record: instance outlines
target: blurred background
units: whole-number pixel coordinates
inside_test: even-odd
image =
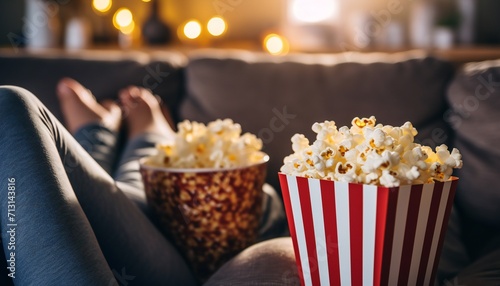
[[[43,48],[88,49],[98,48],[121,49],[142,49],[151,48],[160,49],[170,47],[193,49],[200,47],[261,49],[273,54],[282,54],[292,51],[315,52],[327,52],[353,50],[403,50],[411,48],[428,48],[447,49],[464,46],[495,46],[500,44],[500,1],[496,0],[184,0],[30,0],[8,1],[2,0],[0,4],[0,46],[16,48],[26,47],[34,49]]]

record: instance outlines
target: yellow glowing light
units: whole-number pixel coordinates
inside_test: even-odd
[[[219,36],[223,34],[226,30],[227,26],[226,27],[226,22],[220,17],[214,17],[210,19],[207,24],[207,29],[210,34],[214,36]]]
[[[112,1],[110,0],[93,0],[92,5],[95,10],[102,13],[108,12],[112,5]]]
[[[190,39],[195,39],[200,36],[201,32],[201,25],[198,21],[194,20],[191,20],[184,25],[184,30],[183,28],[184,34],[185,36]]]
[[[133,21],[133,17],[131,12],[129,9],[125,8],[121,8],[115,12],[113,19],[113,23],[116,28],[119,29],[130,26]]]
[[[120,31],[125,34],[129,35],[130,34],[134,31],[135,27],[135,23],[133,20],[129,25],[124,27],[120,27]]]
[[[324,21],[329,19],[333,17],[338,11],[338,7],[335,1],[327,0],[294,0],[291,11],[294,18],[300,22],[313,23]]]
[[[150,2],[152,0],[141,0],[144,2]]]
[[[276,34],[271,34],[267,35],[264,41],[264,46],[267,51],[271,54],[274,55],[279,55],[286,54],[288,51],[288,44],[286,40],[282,37]]]

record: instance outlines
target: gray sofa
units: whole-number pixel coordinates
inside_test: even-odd
[[[277,173],[284,157],[291,152],[290,137],[299,131],[312,138],[310,127],[315,121],[335,120],[338,126],[348,124],[353,117],[375,115],[380,123],[400,125],[407,121],[412,121],[420,132],[417,138],[420,142],[433,146],[444,143],[459,148],[463,155],[464,167],[457,174],[460,178],[456,202],[457,208],[461,215],[465,237],[471,257],[479,255],[489,240],[500,233],[500,181],[498,177],[500,170],[500,61],[472,63],[456,68],[451,63],[414,52],[399,54],[360,54],[350,53],[326,55],[296,55],[276,57],[241,51],[205,51],[187,56],[173,52],[147,54],[143,53],[90,52],[86,53],[57,55],[50,53],[35,54],[4,52],[0,53],[0,84],[19,85],[31,91],[41,99],[57,117],[62,118],[54,92],[56,82],[63,77],[73,77],[89,88],[98,99],[115,98],[118,90],[129,85],[142,85],[160,95],[173,113],[176,120],[188,119],[205,122],[219,118],[231,118],[242,125],[244,130],[255,133],[264,140],[264,150],[271,156],[267,181],[279,190]]]

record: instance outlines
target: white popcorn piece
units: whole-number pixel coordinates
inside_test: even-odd
[[[357,182],[356,167],[356,165],[349,163],[350,162],[343,164],[345,163],[338,162],[335,168],[335,174],[334,176],[337,181],[348,182]]]
[[[371,118],[364,118],[360,119],[359,117],[355,117],[351,122],[352,127],[351,128],[351,133],[356,134],[362,134],[364,128],[366,131],[366,127],[374,127],[376,122],[376,118],[373,116],[369,117]]]
[[[309,145],[309,141],[304,135],[300,134],[295,134],[292,138],[292,150],[295,152],[299,152],[303,149],[307,148]]]
[[[386,187],[397,187],[400,185],[400,181],[394,176],[394,174],[387,170],[383,170],[382,173],[382,175],[379,180],[381,185],[385,186]]]
[[[453,148],[453,149],[449,157],[449,158],[446,159],[445,163],[451,167],[454,168],[462,168],[463,163],[462,158],[462,156],[457,148]]]
[[[310,145],[309,141],[303,134],[297,134],[292,137],[292,148],[294,153],[284,159],[284,164],[281,169],[283,173],[304,177],[379,185],[393,187],[403,184],[419,184],[437,181],[445,181],[449,179],[454,168],[462,168],[461,153],[455,148],[450,154],[446,145],[437,146],[435,153],[430,147],[414,143],[414,138],[418,133],[411,123],[407,122],[398,128],[388,125],[376,124],[376,118],[372,116],[368,118],[353,118],[351,128],[344,126],[337,129],[335,121],[325,121],[321,123],[314,123],[312,129],[316,134],[316,140]]]
[[[375,182],[378,182],[379,178],[379,174],[375,172],[371,172],[373,173],[369,173],[364,176],[364,180],[361,182],[367,184],[371,184]]]

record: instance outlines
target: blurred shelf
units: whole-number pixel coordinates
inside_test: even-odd
[[[476,62],[480,61],[500,59],[500,46],[466,46],[462,47],[457,47],[450,49],[439,50],[441,49],[430,50],[430,54],[450,61],[458,64],[462,64],[468,62]]]
[[[144,54],[162,52],[179,52],[187,55],[198,50],[206,48],[221,50],[231,49],[235,49],[259,52],[263,52],[261,46],[254,42],[249,42],[242,41],[240,42],[213,42],[209,44],[189,45],[180,43],[169,45],[148,47],[142,46],[133,46],[129,48],[123,49],[115,45],[97,45],[82,51],[78,51],[61,49],[47,49],[43,50],[15,49],[7,47],[0,47],[0,55],[6,56],[11,55],[47,55],[52,57],[73,55],[78,54],[90,53],[100,51],[117,52],[122,55],[138,53]],[[469,62],[475,62],[489,60],[500,59],[500,46],[458,46],[448,49],[416,49],[412,48],[392,49],[374,49],[354,50],[351,52],[372,53],[370,52],[385,53],[398,53],[413,50],[422,51],[427,54],[450,61],[457,65]],[[307,53],[324,53],[328,54],[344,52],[346,50],[325,49],[323,50],[307,51]],[[305,51],[292,50],[291,53],[301,53]]]

